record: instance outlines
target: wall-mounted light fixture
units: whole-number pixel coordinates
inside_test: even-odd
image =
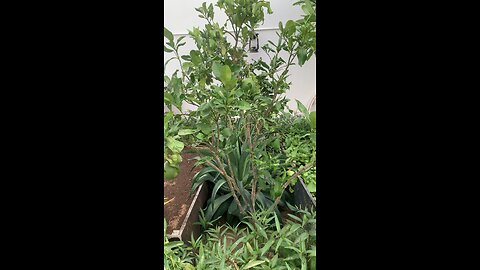
[[[254,33],[254,35],[250,38],[249,43],[249,51],[252,52],[258,52],[259,48],[259,42],[258,33]]]

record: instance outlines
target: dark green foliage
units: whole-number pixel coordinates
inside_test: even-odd
[[[243,219],[243,215],[235,202],[226,178],[214,168],[207,166],[197,173],[192,180],[193,184],[191,194],[204,182],[211,182],[213,187],[211,197],[207,202],[207,207],[205,211],[204,217],[206,221],[210,221],[223,215],[234,216],[239,220]],[[251,191],[253,178],[250,155],[247,143],[237,138],[236,143],[232,144],[236,147],[232,149],[222,151],[225,156],[221,159],[222,165],[215,160],[209,161],[216,167],[225,167],[226,174],[236,181],[235,182],[239,189],[239,199],[243,207],[248,210],[252,210],[251,200]],[[273,203],[274,197],[263,193],[261,187],[257,189],[256,198],[256,203],[264,207],[270,207]],[[259,180],[260,186],[267,186],[266,181],[270,186],[272,179],[263,174],[263,171],[257,171],[260,175]],[[205,153],[204,159],[209,160],[212,153]]]
[[[285,163],[290,164],[296,168],[299,169],[308,164],[315,161],[316,155],[316,131],[315,126],[312,122],[311,117],[315,114],[309,113],[304,109],[300,109],[304,114],[300,117],[291,116],[286,122],[285,130],[288,131],[283,134],[284,142],[283,152],[286,157]],[[315,196],[316,190],[316,167],[304,172],[301,176],[307,186],[308,190]],[[299,108],[304,106],[300,104]]]
[[[293,4],[296,5],[300,5],[304,13],[304,15],[302,19],[296,21],[298,29],[299,35],[299,42],[301,45],[298,50],[298,60],[300,66],[304,64],[314,54],[316,54],[316,0],[300,0]]]
[[[262,210],[257,210],[255,214],[251,214],[249,219],[236,226],[224,225],[207,229],[200,240],[193,241],[191,245],[195,247],[196,269],[315,269],[316,259],[316,211],[299,210],[299,215],[290,215],[288,221],[282,225],[277,216]]]

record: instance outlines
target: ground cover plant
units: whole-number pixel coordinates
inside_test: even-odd
[[[276,125],[270,129],[275,134],[274,139],[269,142],[269,146],[259,162],[264,166],[272,176],[273,179],[277,179],[276,186],[271,191],[272,194],[278,192],[278,185],[283,184],[288,177],[294,174],[292,170],[287,168],[296,168],[300,169],[304,166],[315,161],[316,153],[316,129],[315,120],[316,116],[315,112],[309,113],[305,106],[297,100],[297,107],[300,109],[301,115],[295,115],[290,112],[286,112],[276,119]],[[314,195],[316,187],[316,167],[312,167],[310,170],[306,171],[300,175],[306,184],[310,192]],[[293,180],[288,190],[293,194],[293,187],[297,180]]]
[[[285,129],[283,129],[288,131],[284,135],[284,146],[283,150],[285,154],[286,158],[285,162],[289,164],[293,164],[301,169],[304,166],[314,161],[316,154],[316,116],[315,112],[309,113],[307,109],[298,101],[298,106],[303,116],[287,118]],[[304,172],[301,176],[309,191],[314,197],[316,192],[316,167],[313,167],[311,170]]]
[[[280,222],[277,216],[266,210],[258,210],[254,213],[249,213],[250,218],[234,226],[228,224],[220,225],[214,225],[210,222],[203,221],[207,228],[204,234],[197,239],[192,238],[188,246],[180,241],[170,241],[164,236],[164,269],[170,270],[211,269],[310,269],[316,269],[316,210],[298,210],[296,215],[289,214],[289,219],[284,223]],[[164,227],[166,231],[166,221]]]
[[[315,269],[316,265],[316,211],[299,210],[297,215],[289,215],[289,220],[282,225],[277,216],[267,211],[261,210],[251,214],[250,218],[235,226],[229,225],[213,226],[206,230],[202,238],[191,240],[192,252],[195,259],[195,269],[306,269]]]

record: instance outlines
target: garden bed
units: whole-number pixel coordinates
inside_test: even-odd
[[[198,220],[198,212],[205,202],[207,195],[207,188],[203,185],[198,188],[195,193],[190,196],[190,191],[192,187],[192,178],[201,168],[192,169],[195,163],[195,160],[189,160],[197,155],[184,151],[181,155],[183,160],[180,165],[180,172],[176,178],[172,180],[164,180],[164,197],[171,202],[164,206],[164,216],[168,223],[167,234],[170,238],[177,238],[182,241],[183,236],[190,238],[190,233],[195,230],[193,223]]]
[[[299,179],[296,183],[294,187],[294,194],[295,206],[309,209],[312,207],[316,208],[316,200],[309,191],[302,179]]]

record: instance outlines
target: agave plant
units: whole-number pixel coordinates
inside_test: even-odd
[[[239,199],[243,208],[251,211],[253,210],[251,198],[252,196],[252,187],[254,180],[254,176],[250,166],[252,162],[248,144],[238,137],[232,150],[224,153],[223,158],[217,160],[211,159],[211,165],[204,168],[195,175],[192,181],[192,194],[202,183],[211,182],[213,186],[212,194],[210,198],[207,202],[207,207],[205,213],[205,220],[211,221],[226,213],[228,218],[234,216],[241,220],[244,216],[234,199],[234,196],[229,186],[227,178],[234,179],[236,187],[238,188]],[[273,200],[269,194],[265,194],[258,188],[255,197],[258,204],[264,207],[269,207],[273,204]],[[225,175],[214,168],[225,167]],[[203,153],[208,156],[213,156],[208,151]],[[265,179],[263,174],[259,179]],[[279,214],[278,209],[275,210]]]

